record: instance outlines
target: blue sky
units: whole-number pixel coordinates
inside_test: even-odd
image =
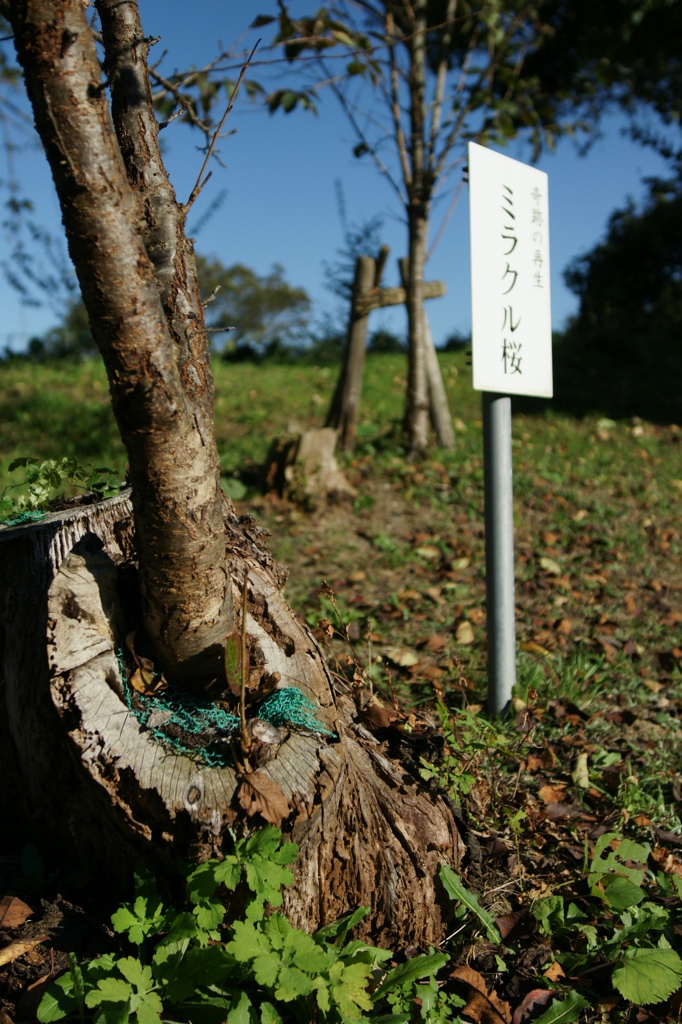
[[[283,265],[289,283],[305,288],[313,299],[315,316],[338,310],[335,298],[324,288],[324,262],[333,263],[344,237],[337,209],[335,180],[342,182],[350,223],[361,223],[380,213],[384,219],[383,239],[392,249],[383,283],[398,284],[396,259],[406,253],[406,231],[394,193],[369,160],[358,160],[352,156],[353,134],[331,95],[323,99],[318,117],[302,111],[272,116],[245,101],[236,104],[225,127],[233,133],[219,143],[223,166],[213,163],[213,176],[188,217],[200,252],[220,258],[226,264],[242,262],[265,274],[275,261]],[[560,143],[556,153],[542,158],[538,166],[549,174],[550,244],[553,325],[560,329],[577,303],[563,283],[562,272],[571,259],[590,248],[602,237],[610,213],[630,196],[636,199],[644,195],[643,176],[666,173],[662,160],[623,138],[617,118],[611,118],[603,125],[603,138],[581,159],[570,141]],[[268,30],[246,31],[256,13],[276,13],[275,0],[240,3],[221,0],[139,0],[146,34],[163,37],[156,52],[169,51],[162,69],[206,64],[221,48],[249,49],[260,35],[267,39]],[[429,317],[436,345],[455,330],[468,335],[470,326],[468,197],[465,189],[427,268],[427,278],[446,281],[447,296],[428,303]],[[4,278],[0,282],[0,348],[22,349],[27,338],[55,324],[56,314],[50,307],[26,308]],[[37,148],[24,147],[15,163],[27,194],[34,199],[41,222],[49,231],[60,234],[60,213],[45,160]],[[184,202],[192,189],[203,159],[196,147],[200,140],[176,121],[163,134],[167,162],[179,199]],[[374,314],[369,326],[404,331],[404,311],[398,309]],[[224,200],[216,214],[201,227],[202,215],[224,189]],[[513,146],[503,152],[518,159],[529,159],[522,147]],[[292,3],[293,13],[314,8],[313,3]],[[256,66],[252,77],[263,79],[265,70]]]

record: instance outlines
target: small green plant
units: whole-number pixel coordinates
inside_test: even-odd
[[[481,776],[481,765],[485,762],[490,765],[495,764],[495,771],[499,770],[500,762],[507,758],[513,758],[512,741],[504,730],[504,724],[490,722],[484,716],[465,709],[458,710],[453,716],[443,702],[438,702],[437,710],[446,744],[446,752],[439,764],[435,765],[421,757],[420,775],[425,781],[438,780],[440,786],[448,792],[452,799],[457,801],[471,793]]]
[[[492,915],[481,905],[477,896],[465,887],[459,875],[446,865],[441,865],[439,872],[439,878],[449,897],[459,904],[455,917],[462,917],[472,913],[484,930],[489,941],[498,945],[502,942],[500,933]]]
[[[53,499],[71,489],[96,493],[103,496],[117,492],[120,488],[120,480],[112,468],[100,466],[83,466],[75,456],[66,456],[59,459],[40,460],[33,457],[23,456],[12,460],[7,470],[11,472],[24,468],[24,480],[6,487],[0,499],[0,512],[4,518],[47,509]],[[10,489],[22,488],[24,492],[15,497],[9,497],[6,492]]]
[[[387,966],[392,953],[349,938],[350,932],[369,910],[361,907],[311,935],[294,927],[276,908],[282,904],[281,888],[294,879],[288,866],[298,854],[295,843],[282,843],[280,829],[269,827],[235,843],[234,852],[221,861],[211,860],[189,871],[186,876],[188,908],[165,907],[149,873],[138,875],[134,902],[120,906],[111,919],[115,931],[126,936],[135,949],[134,955],[118,956],[110,952],[82,966],[71,956],[68,971],[50,987],[40,1004],[37,1018],[44,1023],[72,1018],[99,1024],[149,1024],[160,1020],[198,1024],[219,1024],[227,1020],[236,1024],[282,1024],[304,1020],[346,1024],[356,1021],[388,1021],[399,1024],[419,1019],[436,1023],[446,1019],[434,975],[450,959],[443,953],[422,954],[394,967]],[[242,919],[226,921],[225,893],[242,887],[250,892]]]
[[[663,1002],[682,985],[682,960],[672,947],[675,929],[680,923],[679,900],[682,896],[682,879],[675,876],[671,879],[661,874],[655,877],[646,867],[651,847],[607,831],[596,840],[591,858],[586,847],[584,874],[590,895],[568,900],[555,893],[537,902],[532,911],[540,931],[560,947],[565,938],[570,948],[555,954],[565,971],[575,978],[586,977],[598,966],[611,966],[611,983],[624,998],[639,1006]],[[674,898],[670,900],[671,908],[646,897],[659,887],[677,891],[677,907]]]

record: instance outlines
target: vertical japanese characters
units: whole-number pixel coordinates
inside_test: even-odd
[[[537,186],[530,190],[530,215],[528,224],[519,221],[519,211],[523,215],[524,207],[515,202],[515,189],[509,184],[501,182],[502,229],[500,234],[503,271],[501,277],[502,312],[501,317],[501,357],[504,374],[523,374],[523,331],[519,331],[523,318],[524,277],[528,277],[534,289],[545,289],[544,269],[545,265],[544,246],[544,196]],[[531,246],[519,248],[519,232],[526,231],[530,234]],[[525,265],[528,261],[523,259],[523,251],[532,253],[530,266]],[[529,208],[525,208],[526,216]]]
[[[502,323],[502,360],[505,374],[522,373],[522,343],[516,333],[521,323],[522,317],[518,309],[514,313],[514,292],[519,273],[516,267],[516,259],[514,255],[518,242],[514,196],[513,187],[502,183],[502,202],[503,220],[502,243],[509,246],[503,253],[505,268],[502,277],[503,316]]]
[[[544,253],[545,239],[544,235],[545,227],[545,220],[543,210],[545,198],[539,188],[535,187],[531,193],[532,206],[531,211],[533,254],[533,287],[544,289],[545,285],[544,271],[545,261]]]
[[[471,142],[469,148],[471,241],[473,370],[474,388],[484,391],[552,397],[552,373],[549,244],[548,180],[546,173]]]

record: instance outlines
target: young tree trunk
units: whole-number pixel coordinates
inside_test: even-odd
[[[416,455],[428,447],[428,395],[424,335],[424,312],[423,291],[428,215],[427,183],[425,177],[424,123],[425,99],[426,21],[426,0],[415,0],[413,7],[413,34],[408,44],[410,52],[410,134],[411,180],[407,182],[408,198],[408,231],[409,237],[407,295],[408,333],[408,374],[405,419],[405,426],[411,453]]]
[[[428,321],[425,305],[423,311],[423,341],[427,383],[429,399],[429,411],[431,423],[435,431],[438,445],[446,449],[453,449],[455,445],[455,438],[450,411],[440,368]],[[403,286],[408,289],[409,261],[402,258],[399,262],[399,267]],[[426,291],[426,282],[422,289]]]
[[[410,451],[413,455],[424,451],[428,446],[429,406],[424,331],[423,277],[425,241],[424,237],[425,221],[416,211],[412,211],[412,221],[410,232],[410,249],[407,290],[408,340],[408,372],[404,429],[407,435]]]
[[[182,230],[185,212],[177,206],[158,152],[157,128],[146,83],[146,42],[139,24],[137,5],[98,0],[112,78],[111,87],[121,147],[114,132],[94,41],[82,0],[11,0],[10,19],[38,131],[49,160],[59,199],[68,241],[94,337],[106,365],[114,413],[128,454],[140,572],[143,623],[156,660],[177,680],[202,680],[220,674],[225,640],[234,625],[225,553],[218,457],[213,430],[213,390],[203,318],[189,245]]]
[[[385,731],[380,740],[361,725],[361,712],[349,693],[336,690],[312,635],[292,614],[281,595],[282,575],[262,547],[257,526],[225,507],[227,548],[235,601],[240,601],[245,576],[248,596],[246,628],[251,657],[250,686],[296,687],[312,702],[319,727],[288,722],[276,731],[275,742],[253,747],[247,765],[209,766],[200,753],[174,748],[172,734],[158,736],[152,718],[144,725],[134,716],[130,687],[125,685],[122,661],[129,661],[125,638],[135,626],[135,538],[128,494],[26,526],[0,530],[0,552],[4,569],[0,583],[0,753],[6,814],[17,815],[16,794],[53,862],[59,851],[73,868],[126,882],[139,862],[147,861],[159,878],[170,878],[178,858],[198,860],[230,850],[232,829],[254,828],[269,816],[300,846],[295,884],[287,891],[285,909],[293,923],[312,929],[361,904],[371,907],[363,933],[384,944],[427,946],[443,937],[448,915],[434,880],[440,862],[458,868],[464,851],[449,804],[437,793],[431,793],[392,755]],[[257,691],[250,690],[249,723],[256,732]],[[229,693],[221,695],[234,711],[236,701]],[[164,715],[156,711],[161,731]]]

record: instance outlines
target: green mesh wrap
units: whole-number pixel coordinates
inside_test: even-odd
[[[40,520],[46,517],[48,513],[43,511],[33,510],[26,510],[8,518],[0,521],[2,525],[7,527],[19,525]]]
[[[240,719],[212,702],[198,698],[176,687],[170,686],[161,693],[144,695],[133,692],[126,680],[124,684],[126,703],[139,722],[149,729],[154,739],[180,753],[198,757],[211,767],[223,767],[233,763],[229,741],[239,728]],[[250,718],[257,717],[277,728],[286,727],[331,736],[335,734],[316,718],[317,706],[296,687],[289,687],[274,691],[254,709],[249,708]],[[158,717],[162,716],[163,724],[157,724]],[[119,654],[119,664],[123,671],[122,660]]]

